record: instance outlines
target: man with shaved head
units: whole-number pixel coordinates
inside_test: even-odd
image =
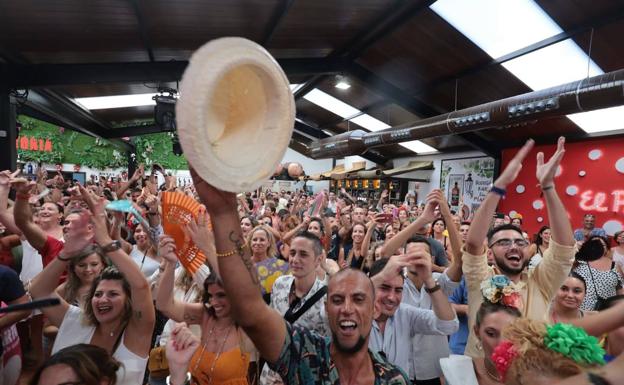
[[[399,368],[391,364],[382,356],[367,349],[372,325],[375,299],[372,283],[361,271],[348,269],[339,272],[330,278],[325,306],[332,336],[330,340],[307,329],[288,324],[279,313],[267,306],[261,298],[258,277],[240,229],[235,194],[218,190],[201,179],[192,171],[196,189],[212,220],[220,274],[227,294],[231,303],[233,318],[245,331],[269,366],[281,376],[285,384],[324,384],[328,385],[385,384],[400,385],[409,383],[407,375]]]

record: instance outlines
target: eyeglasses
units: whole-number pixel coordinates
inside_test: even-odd
[[[502,238],[494,242],[489,246],[490,248],[493,246],[498,246],[502,248],[510,248],[513,243],[516,247],[520,248],[524,248],[528,246],[529,242],[526,240],[521,238],[515,239]]]

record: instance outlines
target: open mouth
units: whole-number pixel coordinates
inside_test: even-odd
[[[344,320],[339,323],[340,330],[346,333],[350,333],[354,332],[357,326],[357,324],[353,321],[348,320]]]
[[[508,255],[507,258],[508,261],[514,264],[519,264],[522,262],[522,258],[518,255],[514,254],[510,255]]]
[[[101,305],[96,308],[101,315],[106,314],[112,310],[112,306],[108,305]]]

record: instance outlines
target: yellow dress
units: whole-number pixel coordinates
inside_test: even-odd
[[[215,363],[218,353],[205,351],[201,348],[197,349],[190,362],[189,368],[193,368],[191,372],[192,380],[192,385],[248,385],[247,375],[250,359],[250,354],[242,352],[238,346],[228,351],[221,353]]]

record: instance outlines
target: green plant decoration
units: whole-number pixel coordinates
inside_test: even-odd
[[[173,153],[172,144],[172,133],[156,133],[133,138],[136,149],[136,159],[137,163],[144,163],[147,167],[155,163],[159,164],[168,169],[181,170],[188,170],[188,164],[184,156],[178,156]]]
[[[56,126],[27,116],[20,115],[17,120],[21,125],[20,135],[44,140],[49,139],[53,142],[52,152],[24,150],[18,148],[18,160],[23,161],[30,161],[46,163],[71,163],[98,169],[127,167],[128,163],[127,158],[124,153],[108,141],[67,130],[63,130]]]

